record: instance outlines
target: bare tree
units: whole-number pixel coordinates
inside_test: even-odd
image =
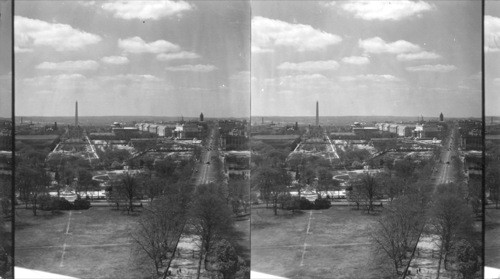
[[[39,167],[34,168],[22,166],[18,168],[18,170],[16,173],[16,184],[17,188],[24,200],[25,198],[26,205],[31,202],[33,213],[36,217],[38,207],[39,197],[44,194],[47,190],[47,185],[49,184],[50,180],[43,168]]]
[[[126,200],[128,204],[127,211],[128,212],[133,212],[133,201],[139,196],[140,192],[139,185],[140,185],[134,177],[127,173],[120,181],[116,188],[117,193]]]
[[[281,195],[288,191],[287,186],[291,183],[291,179],[286,170],[279,167],[264,167],[266,168],[261,168],[256,171],[253,177],[252,182],[260,191],[261,198],[265,200],[267,204],[271,201],[274,211],[275,215],[277,215],[277,210]]]
[[[166,276],[168,272],[171,263],[174,258],[177,247],[186,222],[186,212],[179,199],[173,195],[169,197],[161,197],[153,201],[138,221],[138,225],[132,236],[139,251],[145,254],[152,262],[157,274],[166,260],[166,268],[163,275]]]
[[[395,273],[399,275],[401,267],[405,265],[404,261],[408,252],[413,249],[418,242],[425,223],[424,212],[420,206],[412,203],[412,198],[408,196],[400,196],[392,201],[388,207],[387,212],[384,216],[377,220],[377,224],[372,234],[372,239],[376,245],[377,249],[389,260],[394,268]]]
[[[199,278],[201,270],[201,264],[207,253],[211,252],[215,244],[225,236],[232,228],[232,224],[231,213],[225,202],[214,185],[202,185],[198,187],[194,201],[191,210],[191,216],[192,226],[197,236],[198,234],[200,241],[200,250],[197,274],[197,278]]]
[[[444,259],[444,268],[447,269],[448,257],[454,246],[460,239],[468,238],[472,230],[471,226],[473,222],[471,209],[466,205],[465,200],[452,192],[447,192],[445,193],[438,193],[434,201],[434,205],[432,209],[432,227],[435,233],[438,237],[438,245],[440,249],[439,255],[438,274],[440,273],[441,264]]]
[[[354,197],[361,200],[363,202],[368,213],[372,212],[374,207],[373,204],[375,199],[379,194],[380,190],[379,188],[379,184],[374,176],[368,173],[365,173],[356,181],[352,183],[352,189],[351,191]]]

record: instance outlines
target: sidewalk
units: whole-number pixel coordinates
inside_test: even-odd
[[[423,235],[420,240],[417,246],[417,250],[412,261],[409,269],[408,269],[410,273],[405,278],[424,279],[435,279],[437,276],[437,271],[439,263],[439,248],[436,242],[438,241],[437,236],[433,235]],[[457,277],[451,272],[449,272],[444,269],[444,260],[441,263],[441,268],[440,279],[452,279]]]

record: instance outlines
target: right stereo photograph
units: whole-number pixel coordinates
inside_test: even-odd
[[[484,179],[486,201],[485,206],[485,239],[484,243],[485,259],[485,274],[484,278],[500,278],[500,182],[500,82],[500,2],[494,1],[485,1],[484,36],[485,74],[484,78],[485,86],[484,111],[485,131],[485,172]]]
[[[481,1],[252,1],[251,80],[251,258],[252,278],[483,278],[483,199],[482,42],[483,6]],[[494,223],[496,212],[492,193],[487,201],[493,206],[487,218]],[[491,45],[487,55],[496,55],[497,45]],[[491,224],[487,236],[499,235]],[[488,248],[489,261],[495,262],[493,249]],[[494,84],[497,74],[489,76],[492,90]],[[492,19],[492,33],[497,19]],[[491,160],[497,158],[491,150]],[[488,114],[499,114],[491,109]]]

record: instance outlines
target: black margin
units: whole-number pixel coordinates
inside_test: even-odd
[[[16,163],[15,156],[15,67],[14,44],[14,37],[15,39],[14,30],[14,14],[15,2],[14,0],[10,0],[11,4],[11,112],[12,122],[11,133],[12,141],[11,148],[12,146],[11,173],[11,181],[12,186],[11,193],[11,204],[12,208],[11,227],[11,253],[12,261],[11,265],[12,278],[15,278],[15,218],[16,214],[15,209],[15,204],[16,200],[15,195],[15,167]]]
[[[482,225],[481,229],[482,241],[482,249],[481,253],[482,261],[482,278],[485,278],[485,259],[485,234],[486,198],[486,184],[485,180],[486,176],[486,145],[485,134],[486,130],[485,99],[485,49],[484,51],[485,43],[485,30],[484,26],[485,12],[485,8],[486,0],[482,0],[482,21],[481,25],[482,37],[481,48],[482,46],[481,57],[482,62],[481,65],[481,76],[482,84],[481,82],[482,102],[482,174],[481,172],[482,178]]]

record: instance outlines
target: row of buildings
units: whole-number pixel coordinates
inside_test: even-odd
[[[376,123],[374,127],[378,130],[388,132],[396,135],[400,137],[412,137],[422,139],[426,139],[441,138],[444,129],[444,125],[440,123],[434,122],[428,122],[424,123],[410,123],[406,124],[386,123]]]

